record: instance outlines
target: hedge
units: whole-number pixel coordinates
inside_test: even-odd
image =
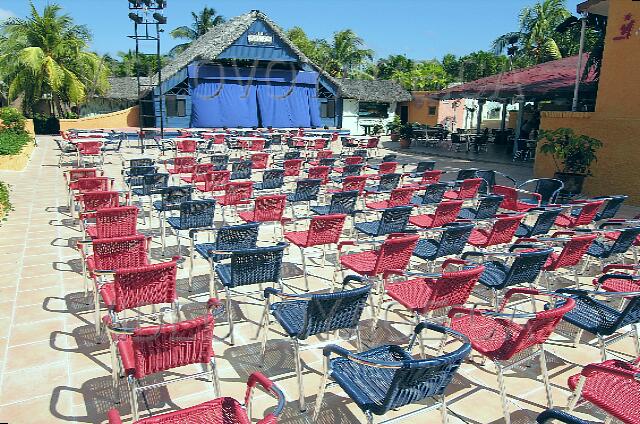
[[[0,155],[15,155],[19,153],[25,145],[26,145],[32,140],[29,134],[25,132],[16,132],[9,130],[0,131]]]
[[[0,217],[7,214],[11,210],[12,206],[9,200],[9,189],[7,184],[0,181]]]

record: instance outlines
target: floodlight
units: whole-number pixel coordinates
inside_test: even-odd
[[[167,20],[167,18],[161,14],[156,12],[157,13],[153,13],[153,18],[160,24],[166,24]]]
[[[564,33],[566,32],[572,27],[579,23],[580,21],[577,17],[573,16],[571,16],[561,23],[556,27],[555,31],[559,33]]]
[[[167,5],[167,1],[165,0],[158,0],[156,1],[158,9],[162,9],[166,7]]]
[[[133,13],[129,13],[129,18],[133,21],[138,24],[140,24],[143,22],[143,18],[137,14],[132,12]]]
[[[512,56],[516,54],[518,50],[518,47],[516,46],[509,46],[507,50],[507,55]]]
[[[135,8],[141,8],[142,3],[141,0],[129,0],[129,3]]]

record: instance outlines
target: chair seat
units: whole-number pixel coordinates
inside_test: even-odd
[[[606,258],[610,255],[609,250],[610,252],[610,246],[598,240],[594,240],[585,254],[598,258]]]
[[[181,168],[169,167],[167,167],[167,171],[168,173],[173,175],[180,174],[187,174],[191,172],[191,170],[188,170],[186,171]]]
[[[357,230],[368,235],[373,236],[379,236],[378,232],[380,225],[380,221],[371,221],[369,222],[363,222],[355,224],[354,227]]]
[[[488,288],[495,289],[500,289],[504,288],[505,281],[510,269],[510,267],[500,262],[496,261],[490,261],[482,263],[486,268],[481,275],[478,282]]]
[[[185,182],[186,183],[190,184],[190,183],[194,182],[194,180],[193,175],[185,175],[180,177],[180,180]]]
[[[434,223],[435,218],[434,214],[423,214],[425,215],[411,216],[408,221],[412,224],[422,228],[432,228]]]
[[[154,209],[160,212],[167,211],[175,210],[179,210],[180,208],[179,204],[165,204],[163,205],[162,201],[157,200],[159,201],[153,201],[152,205]]]
[[[290,232],[286,232],[284,235],[285,239],[296,245],[296,246],[304,248],[309,247],[308,240],[308,231],[294,231]]]
[[[392,383],[395,370],[371,367],[360,365],[345,358],[333,358],[331,362],[331,375],[336,382],[363,411],[370,411],[375,414],[385,413],[382,403],[388,390]],[[386,361],[393,362],[413,359],[405,350],[398,346],[390,345],[384,345],[358,354],[358,356],[377,361]]]
[[[218,248],[215,243],[203,243],[199,244],[195,244],[194,247],[196,252],[200,254],[203,258],[208,260],[211,258],[213,262],[217,262],[230,257],[230,255],[211,254],[209,252]],[[231,250],[229,249],[223,249],[226,250]]]
[[[611,415],[629,424],[640,424],[640,382],[613,373],[597,370],[587,377],[582,392],[582,398],[601,408]],[[610,360],[602,363],[601,365],[634,373],[640,372],[640,368],[625,362],[616,360]],[[581,375],[579,374],[569,377],[568,383],[570,390],[575,390]]]
[[[532,230],[532,226],[522,223],[520,223],[519,226],[516,231],[515,234],[516,237],[529,237]]]
[[[452,200],[456,200],[459,199],[460,194],[459,191],[453,190],[449,190],[444,193],[444,198]]]
[[[477,214],[477,210],[473,208],[462,208],[459,213],[457,218],[460,219],[475,219]]]
[[[460,332],[469,338],[473,349],[485,356],[493,360],[505,360],[510,359],[512,351],[512,346],[522,330],[522,326],[509,320],[478,315],[468,315],[452,319],[450,327],[454,330]]]
[[[391,207],[388,200],[382,200],[384,201],[370,202],[369,202],[365,204],[367,208],[374,209],[385,209]]]
[[[274,317],[290,337],[297,337],[302,332],[305,319],[308,301],[300,300],[298,301],[278,302],[271,305],[271,310]]]
[[[605,237],[610,240],[617,240],[621,233],[618,231],[610,231],[612,232],[607,232],[605,233]],[[640,236],[637,236],[633,244],[635,246],[640,246]]]
[[[576,222],[574,217],[566,215],[567,214],[559,214],[554,224],[557,226],[563,227],[565,228],[574,227]]]
[[[469,237],[469,238],[468,242],[473,245],[476,246],[484,246],[488,243],[489,234],[486,230],[482,229],[473,229]]]
[[[282,187],[266,187],[265,188],[264,183],[258,182],[260,183],[254,183],[253,188],[255,190],[274,190]]]
[[[375,267],[378,257],[378,253],[375,251],[364,251],[362,252],[344,255],[340,259],[341,265],[363,275],[373,276]]]
[[[249,199],[242,200],[230,202],[224,197],[226,196],[213,196],[213,199],[217,201],[215,202],[219,205],[224,206],[228,206],[245,205],[250,204],[252,201]]]
[[[140,187],[136,187],[131,190],[133,195],[142,196],[148,195],[144,192],[144,189]]]
[[[305,194],[292,193],[288,193],[286,198],[288,202],[296,202],[307,201],[316,200],[316,198],[309,198],[309,196]]]
[[[326,215],[330,214],[331,210],[330,206],[328,205],[321,205],[319,206],[314,206],[310,208],[311,212],[312,212],[319,215]]]
[[[640,291],[640,283],[631,280],[616,278],[607,279],[601,286],[601,289],[604,290],[614,292],[631,292]],[[594,284],[597,284],[597,279],[594,279]]]
[[[188,227],[182,228],[181,224],[180,223],[180,217],[167,217],[166,222],[173,228],[177,230],[185,230],[190,228]]]
[[[238,215],[240,218],[246,222],[278,222],[282,223],[286,222],[291,221],[291,218],[283,217],[282,216],[280,220],[256,220],[255,217],[255,211],[246,211],[242,212],[239,212]]]
[[[621,314],[617,310],[594,299],[580,296],[574,298],[576,302],[575,307],[564,315],[563,319],[577,327],[587,331],[593,334],[607,335],[611,335],[617,330],[616,321]]]
[[[439,242],[435,240],[429,239],[419,239],[414,250],[413,255],[424,260],[428,260],[432,261],[436,259],[438,254]]]
[[[248,417],[246,411],[239,402],[232,398],[227,397],[223,397],[184,409],[142,419],[136,422],[136,424],[180,424],[189,423],[198,424],[202,423],[231,424],[250,424],[251,422]],[[271,415],[261,422],[265,424],[272,424],[277,422],[277,419]]]
[[[429,285],[435,283],[435,279],[430,279],[418,278],[397,283],[389,284],[385,287],[386,292],[388,296],[397,301],[406,308],[421,314],[425,314],[430,311],[453,305],[443,304],[445,305],[432,302],[433,294],[433,288]]]

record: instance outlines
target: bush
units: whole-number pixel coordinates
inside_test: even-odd
[[[8,130],[3,130],[5,131],[0,131],[0,155],[14,155],[19,153],[25,145],[26,145],[32,140],[29,134],[25,132],[16,132]]]
[[[25,132],[25,118],[17,109],[10,107],[4,107],[0,109],[0,121],[2,121],[2,129],[11,131],[16,132]]]
[[[0,217],[4,215],[13,208],[9,200],[9,189],[7,184],[0,181]]]

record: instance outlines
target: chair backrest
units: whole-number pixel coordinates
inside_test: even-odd
[[[76,169],[70,169],[68,172],[68,182],[74,182],[81,178],[94,178],[98,176],[98,170],[95,168],[80,168]]]
[[[174,324],[166,324],[155,326],[148,326],[136,328],[131,336],[135,363],[135,369],[134,376],[139,379],[152,374],[192,364],[208,364],[213,356],[212,344],[213,338],[214,320],[212,314],[208,313],[206,315]]]
[[[620,234],[615,240],[613,244],[609,248],[609,255],[616,254],[621,254],[626,253],[635,241],[640,234],[640,227],[628,227],[620,230]]]
[[[591,223],[594,219],[597,212],[604,202],[603,200],[586,201],[583,207],[581,207],[579,212],[573,223],[573,226],[587,225]]]
[[[541,204],[555,203],[558,195],[564,187],[564,183],[558,179],[546,178],[539,178],[526,181],[517,187],[528,191],[532,191],[541,195]],[[533,189],[528,187],[533,186]]]
[[[489,195],[481,198],[477,208],[476,207],[475,219],[483,219],[490,218],[494,217],[497,213],[500,206],[503,200],[503,196],[493,194],[495,195]]]
[[[143,186],[144,182],[144,175],[156,174],[158,171],[158,167],[154,165],[149,165],[147,166],[140,166],[132,167],[126,170],[126,174],[124,174],[129,176],[125,180],[127,184],[131,187],[138,187]]]
[[[112,180],[108,177],[91,177],[87,178],[79,178],[75,183],[75,188],[81,193],[100,191],[111,191],[112,185]]]
[[[176,148],[177,152],[182,153],[192,153],[196,152],[197,146],[197,141],[194,139],[181,139],[176,142]]]
[[[474,226],[473,224],[451,223],[443,226],[444,230],[438,243],[438,248],[434,259],[436,258],[453,255],[460,255],[464,249],[467,243]]]
[[[620,315],[616,321],[616,328],[621,328],[631,324],[635,324],[640,323],[640,296],[635,296],[631,298],[626,306],[622,311]]]
[[[351,175],[344,178],[342,188],[343,191],[352,191],[356,190],[360,195],[364,190],[368,177],[366,176],[355,175]]]
[[[114,208],[120,206],[119,199],[119,193],[116,191],[90,191],[82,194],[80,198],[83,212],[96,211],[105,208]]]
[[[229,161],[229,156],[224,154],[220,154],[216,155],[212,155],[211,158],[211,162],[214,166],[214,170],[218,171],[225,170],[227,169]]]
[[[284,169],[267,169],[263,172],[262,187],[264,189],[270,189],[281,188],[284,183]]]
[[[397,206],[399,207],[388,208],[383,210],[379,223],[377,235],[379,236],[394,233],[399,233],[405,231],[413,206]]]
[[[515,187],[511,187],[499,185],[494,185],[493,190],[494,194],[502,196],[503,199],[500,205],[503,209],[512,210],[517,210],[518,208],[517,202],[518,198],[518,193]],[[532,204],[532,208],[537,205]]]
[[[457,175],[456,180],[460,181],[468,179],[473,179],[478,178],[477,173],[478,170],[474,168],[470,169],[462,169],[458,171]]]
[[[179,173],[191,173],[196,164],[197,164],[195,156],[185,156],[183,157],[174,157],[173,162],[174,172]]]
[[[463,204],[463,201],[459,200],[455,200],[451,201],[444,201],[439,203],[433,215],[433,223],[430,225],[433,227],[439,227],[445,224],[453,222],[457,219]]]
[[[284,161],[283,166],[285,174],[283,175],[286,177],[295,176],[299,176],[301,168],[303,163],[303,159],[289,159]]]
[[[129,160],[129,167],[132,168],[139,167],[152,166],[155,164],[155,160],[151,158],[135,158]]]
[[[434,161],[419,161],[416,168],[415,172],[418,173],[423,173],[426,171],[433,171],[435,167],[436,162]]]
[[[116,270],[114,278],[115,306],[116,312],[148,305],[156,305],[166,303],[173,303],[177,299],[176,284],[177,266],[175,261],[130,268],[123,268]]]
[[[291,151],[285,152],[284,157],[284,161],[295,159],[299,159],[301,156],[301,152],[297,150],[293,150]]]
[[[182,202],[180,205],[180,229],[195,228],[200,228],[213,227],[216,201],[212,199],[207,199],[205,200],[194,200]]]
[[[319,159],[318,163],[320,166],[324,166],[333,167],[335,163],[336,159],[334,158],[322,158],[320,159]]]
[[[509,359],[514,355],[532,346],[543,344],[553,332],[563,316],[575,306],[575,300],[571,299],[567,299],[564,303],[560,305],[541,312],[537,312],[535,318],[529,319],[518,336],[514,343],[510,345],[503,351],[500,359]]]
[[[550,247],[545,249],[539,249],[520,253],[518,257],[515,258],[503,283],[503,287],[521,284],[534,283],[538,277],[543,267],[553,250]]]
[[[351,165],[360,164],[363,162],[364,158],[361,156],[357,156],[353,155],[355,156],[348,156],[344,158],[345,165]]]
[[[327,145],[327,140],[323,138],[317,138],[313,141],[313,145],[309,147],[314,150],[319,150],[326,149]]]
[[[441,170],[427,170],[422,173],[421,181],[420,183],[421,185],[430,184],[434,184],[439,182],[441,178],[442,172]]]
[[[343,171],[341,175],[343,178],[347,178],[351,176],[359,176],[361,173],[363,168],[363,164],[348,164],[344,166]]]
[[[161,200],[161,205],[163,210],[167,210],[173,208],[177,208],[181,203],[192,200],[193,186],[169,186],[160,190]]]
[[[623,195],[614,195],[609,198],[606,202],[602,210],[596,215],[595,220],[600,221],[598,220],[610,219],[615,217],[623,203],[629,196]]]
[[[316,155],[316,159],[319,160],[327,158],[332,158],[333,156],[333,151],[331,150],[319,150]]]
[[[374,269],[375,274],[381,274],[388,270],[406,270],[414,250],[419,239],[419,235],[415,234],[410,235],[394,233],[389,235],[378,250],[378,255]]]
[[[167,187],[169,178],[169,174],[164,174],[157,173],[153,174],[149,174],[142,176],[142,195],[149,195],[154,194],[158,192],[162,189]]]
[[[584,235],[575,236],[565,243],[562,250],[553,262],[550,268],[554,270],[564,267],[569,267],[578,265],[586,252],[597,237],[597,234],[588,234]]]
[[[427,310],[431,311],[453,306],[462,305],[466,303],[472,291],[480,276],[484,270],[484,266],[478,265],[451,272],[445,272],[439,277],[428,282],[430,290],[428,301],[425,306]]]
[[[388,207],[391,207],[408,205],[411,201],[413,197],[414,189],[407,187],[405,188],[397,188],[391,191],[390,196],[388,202]]]
[[[390,162],[396,162],[397,160],[397,154],[387,154],[383,156],[381,163]]]
[[[92,244],[95,269],[100,270],[115,270],[121,268],[126,268],[137,267],[147,265],[148,259],[148,244],[146,236],[142,235],[132,235],[134,236],[117,237],[105,239],[95,239]]]
[[[323,183],[327,183],[331,168],[328,166],[314,166],[308,169],[308,179],[320,179]]]
[[[313,216],[310,221],[307,236],[307,246],[312,246],[328,244],[337,244],[341,236],[346,216],[345,214],[333,214],[329,215]]]
[[[253,213],[254,212],[253,220],[257,222],[270,222],[281,221],[285,210],[286,202],[286,195],[269,195],[265,196],[256,197]]]
[[[240,250],[232,252],[230,268],[231,280],[230,285],[234,287],[263,283],[279,283],[281,273],[282,261],[284,250],[288,245],[287,243],[279,243],[274,246],[262,247]]]
[[[536,235],[546,234],[550,231],[562,209],[558,208],[553,208],[551,209],[546,209],[541,213],[539,215],[535,223],[531,228],[530,232],[529,237]]]
[[[496,183],[496,174],[494,170],[476,170],[476,177],[484,179],[480,187],[480,191],[484,193],[491,193],[493,188]]]
[[[372,137],[367,140],[365,147],[368,148],[377,148],[379,143],[379,138],[375,137]]]
[[[241,203],[245,201],[251,197],[253,192],[253,181],[243,181],[241,182],[232,182],[228,183],[225,187],[224,201],[225,205],[236,205]]]
[[[335,331],[341,329],[353,329],[357,327],[366,304],[371,288],[371,284],[354,289],[340,291],[331,293],[315,294],[310,297],[306,305],[306,312],[303,326],[298,338],[303,340],[313,335]]]
[[[191,178],[191,183],[199,182],[203,182],[207,179],[205,176],[207,172],[212,172],[214,169],[213,164],[209,163],[197,163],[193,168]]]
[[[251,151],[261,151],[265,149],[266,141],[265,139],[255,139],[248,144],[248,150]]]
[[[256,248],[257,241],[259,233],[259,229],[260,223],[255,222],[231,226],[220,227],[216,233],[215,245],[215,249],[220,250],[234,250],[251,249]],[[218,261],[224,259],[229,258],[231,254],[217,254],[212,257],[213,261]]]
[[[461,199],[471,199],[475,197],[480,187],[484,180],[481,178],[472,178],[463,180],[460,186],[458,198]]]
[[[368,155],[368,153],[366,149],[355,149],[352,154],[352,156],[359,156],[363,158],[363,160],[367,159]]]
[[[75,144],[80,155],[97,155],[101,153],[101,149],[104,144],[100,141],[83,141]]]
[[[319,193],[322,182],[322,179],[312,179],[308,178],[306,179],[302,179],[297,181],[295,193],[295,197],[297,201],[307,201],[316,200]]]
[[[498,217],[490,231],[487,238],[487,246],[488,246],[511,242],[520,223],[524,216],[525,215],[510,215],[508,216],[498,216]]]
[[[269,159],[269,153],[255,153],[251,155],[252,168],[255,169],[266,169],[268,165]]]
[[[331,200],[329,208],[329,214],[352,214],[355,210],[359,193],[357,190],[352,190],[348,191],[345,191],[332,194]]]
[[[232,163],[232,168],[231,179],[250,179],[252,170],[252,160],[240,160]]]
[[[397,162],[384,162],[379,165],[378,173],[380,174],[380,175],[393,173],[396,172],[396,171],[398,164]]]
[[[397,187],[401,179],[402,175],[399,173],[387,173],[389,174],[384,174],[380,176],[380,178],[378,186],[378,190],[383,191],[391,191]]]
[[[117,207],[100,209],[96,212],[96,234],[98,239],[102,239],[135,235],[137,232],[137,224],[138,208],[134,206]]]
[[[447,185],[443,183],[434,183],[426,186],[425,191],[422,197],[422,204],[439,204],[442,200],[445,193],[447,189]]]

